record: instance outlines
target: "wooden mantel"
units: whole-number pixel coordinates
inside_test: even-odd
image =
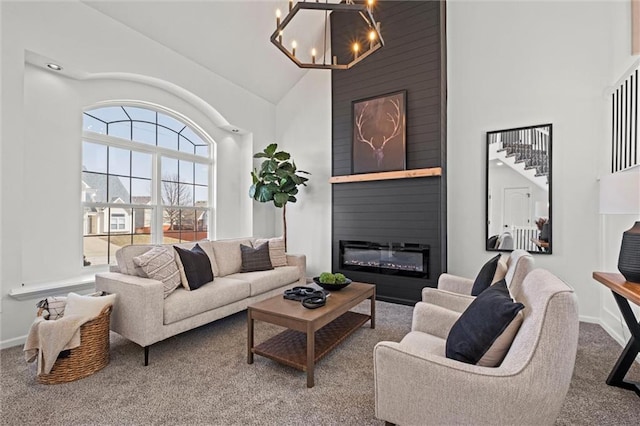
[[[442,171],[441,167],[435,167],[433,168],[428,168],[397,171],[360,174],[338,176],[334,176],[329,179],[329,182],[333,184],[337,183],[358,182],[384,180],[414,178],[436,176],[442,176]]]

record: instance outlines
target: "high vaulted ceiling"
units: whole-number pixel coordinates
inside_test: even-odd
[[[275,10],[280,8],[284,17],[288,6],[286,0],[275,1],[271,0],[254,1],[240,0],[171,1],[163,0],[131,1],[103,1],[85,0],[85,4],[171,49],[202,66],[274,104],[278,103],[285,94],[296,84],[306,71],[297,67],[268,40],[276,27]],[[323,23],[314,18],[313,22],[301,24],[309,32],[322,33]]]

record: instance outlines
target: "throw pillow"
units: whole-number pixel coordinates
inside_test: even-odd
[[[481,365],[494,367],[499,365],[506,354],[521,323],[523,316],[519,314],[524,307],[522,303],[514,302],[509,293],[505,280],[501,280],[484,291],[474,300],[453,325],[447,337],[446,344],[446,357],[470,364],[478,364],[482,361]]]
[[[175,246],[174,247],[179,257],[188,286],[186,290],[194,290],[200,288],[201,286],[214,280],[211,264],[209,257],[199,244],[197,244],[190,250],[188,250]]]
[[[133,258],[133,262],[142,269],[148,278],[163,282],[164,299],[180,285],[181,280],[179,271],[175,261],[174,253],[171,248],[158,246],[153,248],[141,255]]]
[[[506,268],[503,273],[497,268],[502,255],[498,254],[487,262],[481,269],[474,281],[471,292],[471,296],[478,296],[482,291],[486,290],[489,286],[503,278],[506,273]],[[501,273],[502,277],[498,277]],[[500,271],[496,277],[498,271]]]
[[[241,272],[248,272],[269,270],[274,269],[270,259],[269,248],[269,242],[265,242],[255,248],[240,244],[242,260]]]
[[[63,317],[67,300],[67,297],[63,296],[51,296],[38,302],[36,306],[43,309],[42,316],[44,319],[51,320],[56,320],[59,318]]]
[[[111,294],[103,296],[85,295],[80,295],[72,292],[67,295],[67,301],[65,309],[65,316],[78,315],[88,318],[94,318],[98,316],[104,307],[115,304],[116,294]]]
[[[269,243],[269,252],[271,263],[273,267],[287,266],[287,259],[285,249],[284,237],[280,236],[282,237],[278,237],[267,239],[257,239],[254,243],[253,247],[255,248],[264,243],[267,242]]]

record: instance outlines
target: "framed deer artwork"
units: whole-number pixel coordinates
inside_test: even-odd
[[[352,102],[353,131],[352,135],[352,174],[405,170],[406,166],[406,90],[382,95]]]

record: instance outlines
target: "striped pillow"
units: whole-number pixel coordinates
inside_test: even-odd
[[[248,272],[269,270],[273,269],[270,258],[269,251],[269,243],[267,242],[260,245],[255,248],[243,245],[243,244],[240,245],[242,260],[241,272]]]
[[[161,247],[155,247],[141,255],[133,258],[133,262],[142,269],[148,278],[154,279],[162,282],[165,298],[175,290],[181,283],[181,277],[175,259],[173,248]]]
[[[267,239],[257,239],[254,244],[254,249],[267,241],[269,244],[269,251],[271,263],[273,267],[287,266],[287,259],[285,249],[284,236]]]

